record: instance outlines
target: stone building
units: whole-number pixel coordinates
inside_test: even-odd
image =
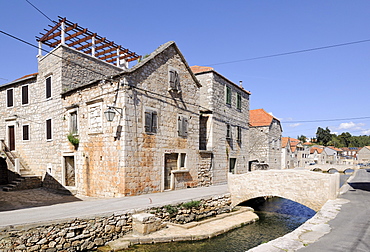
[[[359,150],[357,154],[358,163],[360,164],[364,164],[366,165],[370,163],[370,146],[365,146]]]
[[[228,172],[235,173],[244,173],[248,171],[248,165],[249,157],[248,153],[249,139],[249,128],[248,124],[249,118],[249,100],[250,92],[246,91],[241,85],[239,86],[223,76],[210,67],[192,66],[192,70],[202,86],[200,89],[200,130],[199,142],[201,161],[201,169],[208,177],[208,183],[217,184],[226,183]]]
[[[267,164],[269,169],[281,169],[281,139],[282,129],[279,120],[268,113],[262,109],[250,110],[250,140],[249,153],[251,162],[256,163],[253,165],[260,165]]]
[[[137,54],[61,18],[57,24],[38,39],[40,43],[55,48],[43,57],[39,52],[38,61],[38,73],[23,77],[13,82],[0,86],[1,103],[0,112],[1,120],[0,133],[9,168],[22,175],[31,174],[41,177],[45,186],[56,188],[65,188],[84,195],[110,197],[158,192],[164,190],[194,187],[202,184],[204,174],[199,169],[199,128],[200,122],[199,95],[201,86],[174,42],[167,42],[135,66],[128,68],[128,63],[141,57]]]

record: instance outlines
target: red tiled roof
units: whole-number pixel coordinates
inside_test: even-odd
[[[316,147],[312,147],[310,150],[310,154],[313,154],[316,150],[320,155],[322,153],[323,149]]]
[[[289,137],[283,137],[282,136],[281,141],[282,148],[285,148],[286,147],[288,143]]]
[[[250,110],[250,126],[254,127],[263,126],[269,126],[274,118],[273,116],[268,113],[263,109],[257,109],[253,110]],[[275,119],[279,121],[279,120],[275,118]]]
[[[211,67],[199,66],[191,66],[190,68],[194,74],[197,73],[205,72],[215,70]]]
[[[32,73],[34,74],[29,74],[21,77],[13,81],[16,81],[27,78],[28,77],[32,77],[38,75],[38,73]]]

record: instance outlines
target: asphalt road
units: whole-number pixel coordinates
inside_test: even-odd
[[[332,230],[317,241],[304,248],[297,250],[300,252],[334,251],[339,252],[370,252],[370,169],[359,170],[350,182],[347,183],[352,187],[345,193],[339,197],[351,201],[347,204],[344,204],[337,216],[332,220],[328,222]]]

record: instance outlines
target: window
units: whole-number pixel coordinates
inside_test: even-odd
[[[233,174],[235,173],[236,159],[237,158],[230,158],[229,161],[229,172]]]
[[[29,103],[29,98],[28,85],[24,85],[23,87],[22,85],[21,93],[22,91],[22,96],[21,101],[22,99],[22,105],[25,105]]]
[[[187,137],[188,129],[188,120],[185,116],[181,115],[179,115],[178,118],[178,135],[182,137]]]
[[[48,140],[52,140],[52,121],[53,120],[49,119],[47,120],[46,121],[46,139]]]
[[[180,92],[180,81],[178,71],[174,69],[170,69],[169,72],[169,90],[171,91],[175,91]]]
[[[230,124],[226,124],[227,130],[226,135],[226,139],[231,139],[231,125]]]
[[[78,134],[78,130],[77,117],[77,111],[75,111],[70,113],[70,133],[74,134]]]
[[[242,131],[240,126],[237,126],[237,140],[240,144],[241,143],[242,137]]]
[[[231,105],[231,88],[227,86],[226,87],[226,104]]]
[[[51,76],[50,76],[46,78],[46,99],[47,99],[51,97]]]
[[[157,133],[157,112],[153,110],[146,110],[145,113],[145,132],[148,133]]]
[[[29,125],[23,125],[23,140],[25,141],[30,140],[30,138]]]
[[[186,153],[180,153],[180,164],[179,168],[182,169],[180,168],[185,168],[186,166],[185,165],[186,157]]]
[[[237,103],[236,107],[237,105],[237,109],[241,110],[242,104],[242,99],[240,98],[242,98],[240,93],[237,93]]]
[[[8,89],[7,92],[7,107],[13,107],[14,105],[14,100],[13,93],[14,93],[13,89]]]
[[[102,131],[102,111],[101,104],[99,103],[95,104],[93,104],[89,106],[89,127],[90,133],[101,133]],[[77,126],[77,113],[76,115],[76,128]]]

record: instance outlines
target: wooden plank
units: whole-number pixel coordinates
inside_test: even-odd
[[[77,41],[73,42],[74,43],[66,44],[71,47],[72,47],[76,45],[86,41],[92,38],[92,36],[87,36],[84,38],[82,38]]]

